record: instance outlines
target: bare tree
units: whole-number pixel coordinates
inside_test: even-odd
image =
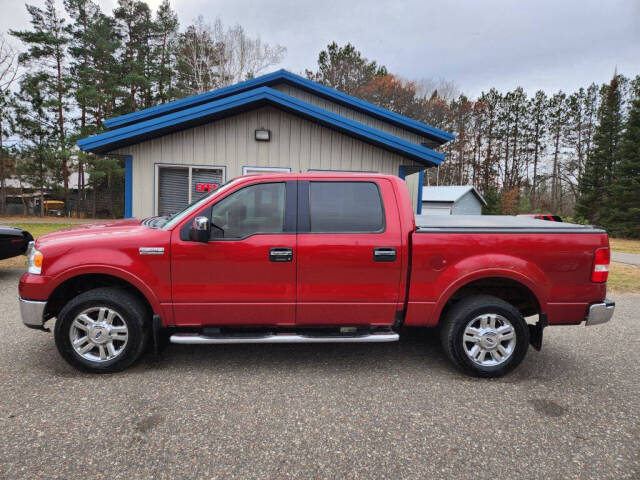
[[[226,30],[218,17],[212,28],[214,41],[220,46],[222,55],[219,67],[221,81],[223,85],[233,84],[246,79],[254,77],[268,68],[280,63],[286,54],[286,47],[277,44],[273,45],[261,42],[260,37],[252,38],[247,35],[242,26],[238,24]]]
[[[206,23],[200,15],[180,36],[177,52],[178,76],[178,84],[185,94],[196,94],[215,88],[232,84],[256,76],[268,68],[281,62],[286,52],[286,47],[263,43],[260,37],[250,38],[240,25],[228,28],[224,27],[220,19],[216,19],[213,25]]]
[[[6,124],[7,111],[11,87],[18,75],[18,53],[11,44],[7,42],[4,36],[0,35],[0,212],[4,215],[6,206],[6,186],[7,168],[4,143]]]
[[[417,95],[428,98],[435,96],[443,100],[447,103],[451,103],[453,101],[462,93],[458,85],[453,81],[445,79],[441,76],[436,78],[425,78],[416,82],[417,88]]]
[[[189,95],[200,93],[213,89],[220,84],[218,68],[221,62],[221,55],[220,46],[215,43],[211,26],[205,22],[203,17],[199,16],[180,36],[176,54],[178,74],[178,87],[184,94]]]

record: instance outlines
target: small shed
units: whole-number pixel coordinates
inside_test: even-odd
[[[486,202],[478,191],[472,186],[427,186],[422,188],[422,215],[478,215],[482,214],[482,207],[486,205]]]

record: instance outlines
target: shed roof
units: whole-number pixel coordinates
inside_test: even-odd
[[[423,187],[422,198],[422,202],[455,202],[472,190],[473,193],[483,205],[487,204],[481,194],[472,186],[467,185],[465,186],[427,186]]]
[[[286,83],[348,107],[418,134],[427,138],[439,145],[446,143],[454,139],[455,135],[402,115],[382,108],[357,98],[284,70],[278,71],[226,87],[218,89],[113,118],[105,120],[104,125],[111,130],[208,103],[261,87],[267,87],[282,83]]]
[[[259,87],[247,91],[213,101],[134,123],[97,135],[79,140],[77,145],[83,150],[98,153],[105,153],[122,147],[196,126],[262,106],[271,105],[359,139],[428,166],[438,165],[445,159],[443,154],[430,149],[368,126],[311,104],[292,96],[268,87]]]

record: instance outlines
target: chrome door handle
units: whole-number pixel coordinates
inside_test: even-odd
[[[374,261],[379,262],[391,262],[395,261],[397,257],[397,253],[396,248],[390,247],[377,247],[379,248],[374,248],[373,253],[373,257]]]
[[[293,259],[293,249],[286,247],[274,247],[269,249],[269,260],[272,262],[291,262]]]

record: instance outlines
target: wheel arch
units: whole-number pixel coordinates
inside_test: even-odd
[[[510,271],[485,271],[475,273],[460,280],[447,289],[437,302],[434,317],[440,321],[447,313],[451,306],[461,299],[471,295],[484,294],[495,296],[515,306],[524,317],[543,313],[545,304],[544,298],[535,283],[528,278],[518,273]]]
[[[160,304],[154,294],[144,284],[134,277],[124,272],[111,272],[85,270],[66,275],[59,279],[48,298],[44,314],[46,319],[55,317],[69,300],[77,295],[96,288],[105,287],[121,288],[131,293],[142,302],[150,317],[154,314],[160,314]]]

